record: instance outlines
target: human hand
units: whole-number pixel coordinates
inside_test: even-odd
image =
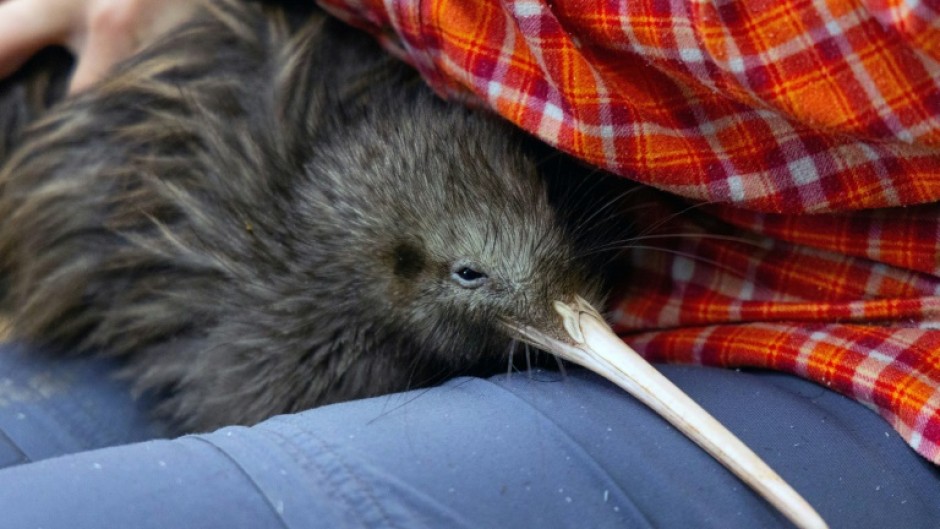
[[[102,77],[115,63],[132,54],[153,39],[186,19],[200,3],[195,0],[0,0],[0,78],[13,73],[35,53],[49,45],[63,45],[76,55],[78,62],[71,80],[69,91],[73,93],[84,89]]]

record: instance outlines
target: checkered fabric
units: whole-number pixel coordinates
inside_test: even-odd
[[[415,65],[437,91],[448,98],[481,102],[549,143],[588,162],[683,198],[650,202],[646,218],[660,218],[632,242],[634,268],[614,309],[614,324],[626,341],[651,360],[769,368],[800,374],[875,408],[923,457],[940,464],[940,156],[940,4],[935,0],[645,0],[637,1],[553,0],[320,0],[335,14],[376,34],[387,48]]]

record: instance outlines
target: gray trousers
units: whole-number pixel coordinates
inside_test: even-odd
[[[51,360],[23,347],[0,347],[0,467],[0,527],[22,529],[183,528],[585,528],[745,528],[788,527],[787,522],[739,481],[663,421],[620,390],[590,373],[572,369],[566,377],[546,371],[483,379],[461,378],[436,388],[336,405],[272,419],[252,428],[232,427],[208,434],[163,440],[160,426],[147,418],[147,400],[134,401],[125,385],[110,377],[114,365],[89,359]],[[663,372],[743,439],[813,504],[833,528],[940,528],[940,471],[917,455],[874,412],[825,389],[783,374],[738,372],[704,368],[665,366]]]

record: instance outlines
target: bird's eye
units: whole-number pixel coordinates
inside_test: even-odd
[[[464,267],[457,271],[457,275],[462,279],[466,281],[473,281],[485,277],[485,274],[472,269],[468,267]]]
[[[467,288],[475,288],[480,286],[485,282],[488,277],[486,273],[477,270],[469,266],[455,266],[451,274],[453,278],[460,286]]]

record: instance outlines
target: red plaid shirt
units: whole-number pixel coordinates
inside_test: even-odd
[[[545,141],[588,162],[701,204],[687,211],[654,204],[668,221],[636,242],[633,277],[613,311],[616,328],[633,347],[652,360],[772,368],[802,375],[850,396],[877,410],[923,456],[940,464],[940,148],[940,9],[935,0],[832,0],[682,1],[506,0],[499,2],[464,0],[320,0],[337,15],[376,34],[388,48],[416,66],[435,89],[446,97],[478,100]]]

